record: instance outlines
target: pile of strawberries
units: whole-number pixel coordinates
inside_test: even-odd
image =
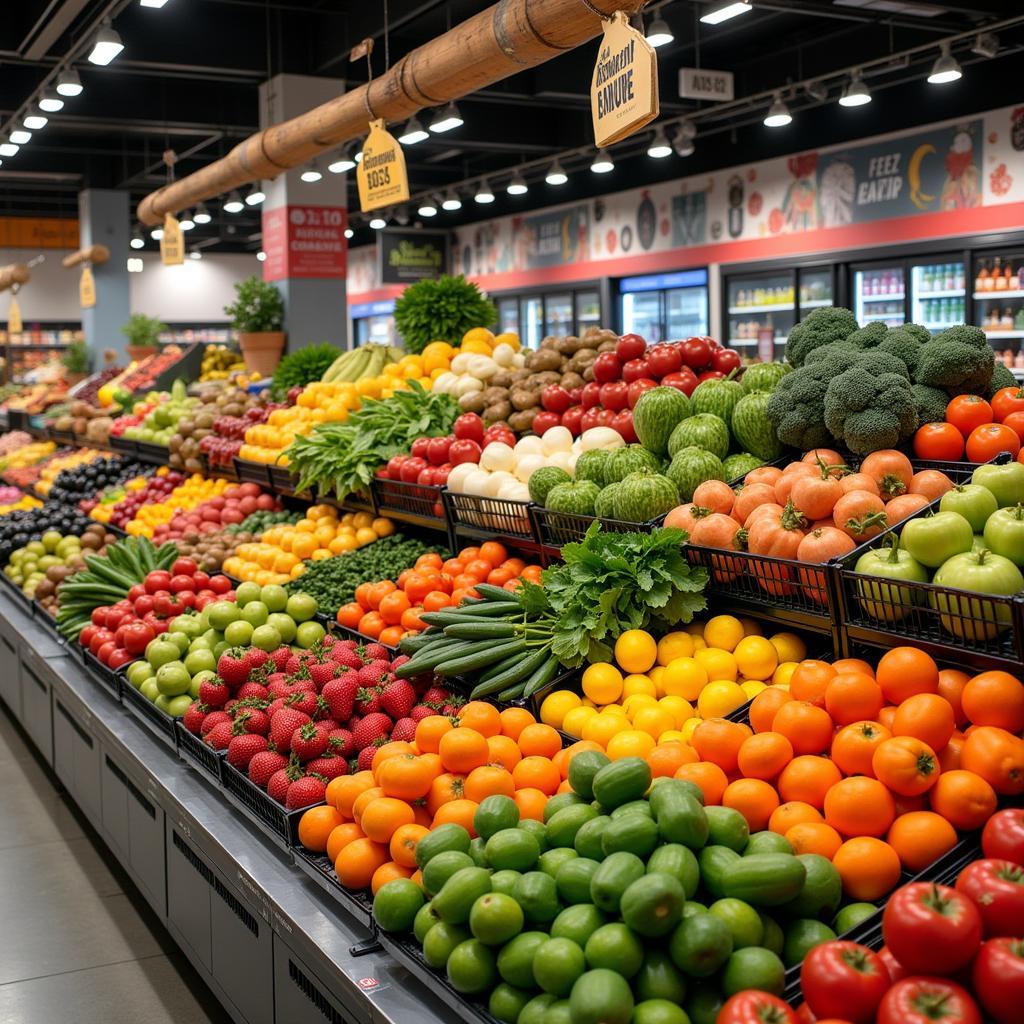
[[[201,683],[198,699],[183,716],[183,726],[215,750],[224,751],[227,761],[289,810],[323,801],[327,782],[342,774],[369,769],[377,747],[393,740],[413,741],[418,720],[433,714],[456,715],[463,700],[441,686],[432,686],[430,678],[409,681],[395,678],[394,671],[409,658],[402,656],[390,661],[388,649],[374,642],[361,647],[356,640],[338,640],[329,635],[310,650],[296,651],[286,645],[270,653],[254,648],[234,648],[220,655],[216,678]]]

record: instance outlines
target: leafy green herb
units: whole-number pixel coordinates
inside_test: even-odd
[[[272,382],[272,391],[275,398],[283,399],[292,387],[302,387],[314,381],[319,381],[340,354],[339,350],[331,344],[324,344],[304,347],[283,357],[274,372]]]
[[[465,333],[476,326],[488,328],[496,324],[497,312],[494,304],[481,293],[477,286],[460,275],[456,277],[445,275],[438,279],[426,279],[409,286],[396,301],[394,315],[396,326],[408,352],[419,353],[432,341],[443,340],[457,345]]]

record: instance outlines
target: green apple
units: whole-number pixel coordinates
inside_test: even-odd
[[[178,660],[180,652],[175,644],[164,638],[170,635],[165,633],[162,637],[158,637],[149,642],[145,650],[146,660],[153,669],[157,670],[167,663]]]
[[[243,607],[250,602],[258,599],[259,601],[262,589],[260,585],[250,581],[240,583],[236,590],[236,601],[239,606]]]
[[[193,702],[193,697],[187,694],[183,694],[175,697],[169,700],[167,706],[167,711],[172,717],[179,718],[183,716]]]
[[[183,663],[179,661],[174,661],[161,666],[156,675],[156,682],[159,692],[167,696],[177,696],[188,692],[191,682],[191,676]]]
[[[161,695],[155,677],[144,681],[139,688],[139,692],[148,700],[152,703]]]
[[[184,660],[184,666],[191,676],[202,671],[213,671],[216,667],[216,660],[211,650],[197,650],[188,652]]]
[[[213,653],[215,658],[219,659],[222,654],[227,650],[228,650],[233,646],[226,640],[222,640],[215,645]]]
[[[188,650],[191,642],[189,637],[185,633],[167,631],[164,635],[167,642],[174,645],[177,649],[179,653],[179,657],[184,655]]]
[[[216,679],[216,673],[213,671],[207,671],[203,670],[193,675],[188,692],[194,698],[198,698],[200,687],[203,682]]]
[[[205,609],[210,626],[218,630],[223,630],[229,625],[240,617],[241,612],[239,606],[232,601],[220,600],[207,605]]]
[[[212,652],[216,642],[213,638],[209,638],[204,635],[194,638],[190,643],[189,648],[189,652],[204,650]]]
[[[255,627],[252,636],[252,646],[267,652],[275,651],[282,643],[281,633],[273,626],[266,624]]]
[[[168,625],[168,632],[184,634],[190,638],[195,638],[201,635],[203,631],[197,615],[192,614],[182,614],[173,618]]]
[[[157,708],[166,714],[170,716],[170,697],[159,693],[153,702]]]
[[[126,676],[131,685],[137,689],[147,680],[155,677],[155,671],[151,665],[146,661],[141,659],[131,663],[126,670]]]
[[[241,613],[243,619],[256,627],[263,625],[267,622],[269,612],[266,606],[260,600],[247,602],[242,608]]]
[[[240,619],[228,625],[224,631],[223,638],[226,641],[232,646],[246,646],[250,644],[254,628],[253,624],[244,619]]]
[[[267,607],[270,612],[281,612],[285,610],[288,599],[288,594],[284,587],[278,584],[267,584],[261,588],[259,600]]]
[[[55,551],[57,546],[63,538],[59,531],[53,530],[49,530],[44,533],[41,538],[41,542],[46,552],[51,552]]]
[[[286,608],[287,614],[291,616],[296,623],[302,623],[312,619],[317,611],[317,602],[313,596],[303,592],[299,592],[290,596],[287,601]]]
[[[267,624],[277,629],[281,636],[283,643],[290,644],[295,640],[296,632],[296,624],[292,618],[285,613],[279,612],[272,612],[268,617]]]
[[[324,627],[320,623],[313,621],[306,621],[297,626],[296,641],[298,646],[304,649],[309,649],[322,640],[326,634]]]

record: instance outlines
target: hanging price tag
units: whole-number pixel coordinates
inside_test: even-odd
[[[164,265],[178,265],[183,263],[184,257],[184,242],[183,233],[177,220],[172,214],[167,214],[164,221],[163,234],[160,243],[161,260]]]
[[[11,334],[20,334],[23,329],[21,314],[19,305],[16,298],[12,295],[8,315],[8,332]]]
[[[602,24],[604,33],[594,71],[591,90],[591,101],[595,143],[599,148],[621,140],[653,121],[660,112],[656,52],[641,33],[632,27],[622,11],[617,11]]]
[[[356,172],[361,211],[366,212],[409,200],[409,190],[405,159],[400,145],[385,128],[385,122],[381,119],[370,121],[370,131],[363,145],[363,155]]]
[[[91,267],[87,263],[83,268],[79,284],[80,300],[80,304],[82,308],[93,308],[96,304],[96,298],[95,283]]]

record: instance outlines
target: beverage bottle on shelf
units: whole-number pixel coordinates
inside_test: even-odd
[[[1024,348],[1020,348],[1017,352],[1013,362],[1013,369],[1024,369]]]
[[[964,289],[965,283],[965,273],[964,266],[961,262],[954,265],[954,288],[960,290]]]
[[[946,264],[945,271],[944,290],[952,290],[956,287],[955,276],[955,264]]]
[[[1018,268],[1012,272],[1009,282],[1009,289],[1015,291],[1020,290],[1021,286],[1020,264]]]
[[[1001,363],[1008,368],[1012,368],[1013,366],[1014,356],[1011,348],[1006,348],[1000,356]]]
[[[975,280],[974,289],[978,292],[986,290],[989,273],[985,263],[983,260],[979,262],[979,270]]]
[[[923,293],[928,293],[935,290],[935,281],[933,268],[929,266],[924,266],[921,272],[921,289]]]
[[[994,290],[999,291],[1007,290],[1009,283],[1010,269],[1008,264],[1001,274],[996,277],[994,284]]]
[[[986,282],[985,287],[986,292],[995,290],[997,282],[1002,276],[1000,257],[996,257],[993,263],[993,267]]]
[[[1014,320],[1012,311],[1008,306],[1003,312],[1000,324],[1000,329],[1004,331],[1013,331]]]
[[[1014,319],[1014,330],[1024,330],[1024,306],[1022,306],[1017,312]]]

